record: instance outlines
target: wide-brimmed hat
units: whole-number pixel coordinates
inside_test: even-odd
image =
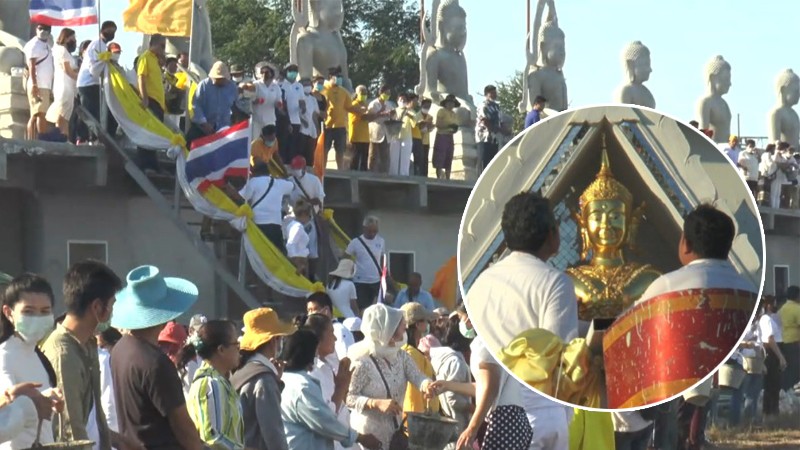
[[[343,259],[339,261],[337,268],[333,271],[329,273],[329,275],[336,276],[345,279],[351,279],[354,277],[356,269],[355,264],[352,260],[348,259]]]
[[[230,68],[230,72],[231,74],[236,73],[243,73],[244,71],[245,70],[241,66],[237,64],[233,64]]]
[[[181,346],[185,344],[188,334],[184,326],[176,322],[169,322],[160,333],[158,337],[158,342],[164,342],[176,344]]]
[[[444,107],[445,105],[448,101],[453,102],[455,108],[456,107],[457,108],[461,106],[460,102],[459,102],[454,94],[449,94],[440,102],[440,106]]]
[[[244,316],[244,333],[240,342],[240,349],[248,351],[253,351],[273,338],[277,336],[283,336],[293,334],[298,328],[293,324],[282,322],[275,311],[270,308],[259,308],[247,312]]]
[[[198,290],[195,284],[187,280],[178,278],[164,277],[156,266],[142,266],[132,270],[127,276],[127,286],[117,294],[112,319],[112,326],[119,329],[132,330],[137,330],[149,328],[168,323],[185,313],[196,302],[198,295]]]
[[[426,309],[422,304],[415,302],[411,302],[405,304],[400,308],[403,312],[407,324],[410,325],[420,321],[433,321],[439,317]]]
[[[212,66],[209,72],[209,78],[214,79],[230,79],[230,72],[227,65],[221,61],[216,61]]]

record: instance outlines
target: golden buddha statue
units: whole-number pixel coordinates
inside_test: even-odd
[[[574,215],[579,227],[582,243],[581,259],[583,264],[566,270],[574,283],[578,306],[579,319],[585,321],[596,319],[613,319],[617,317],[637,300],[652,282],[662,274],[653,267],[625,261],[623,251],[625,245],[634,250],[635,238],[644,208],[644,203],[633,211],[633,199],[629,190],[613,177],[605,147],[604,137],[601,167],[596,178],[579,197],[579,211]]]

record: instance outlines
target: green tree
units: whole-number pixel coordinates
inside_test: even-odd
[[[522,101],[523,93],[523,75],[521,71],[516,71],[515,74],[504,81],[499,81],[495,83],[497,87],[498,100],[503,112],[513,117],[513,130],[515,135],[522,131],[524,126],[525,113],[519,112],[518,105]]]
[[[382,83],[387,83],[397,92],[411,90],[419,81],[419,13],[414,0],[343,0],[345,13],[341,33],[347,50],[350,75],[354,85],[365,84],[373,94]],[[289,60],[289,37],[292,27],[291,0],[210,0],[208,5],[212,23],[212,38],[216,57],[227,62],[243,65],[251,70],[258,61],[269,60],[281,66]]]

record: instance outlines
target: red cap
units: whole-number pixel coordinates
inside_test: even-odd
[[[306,159],[302,156],[298,156],[300,155],[294,157],[291,161],[291,168],[297,170],[305,169],[307,166]]]
[[[160,333],[158,337],[158,341],[172,343],[179,345],[184,345],[186,340],[188,337],[188,333],[184,327],[176,322],[169,322]]]

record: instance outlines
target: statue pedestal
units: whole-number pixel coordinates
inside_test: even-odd
[[[0,74],[0,137],[14,139],[25,139],[27,123],[30,116],[30,112],[26,93],[23,88],[22,76],[10,76],[6,74]]]

